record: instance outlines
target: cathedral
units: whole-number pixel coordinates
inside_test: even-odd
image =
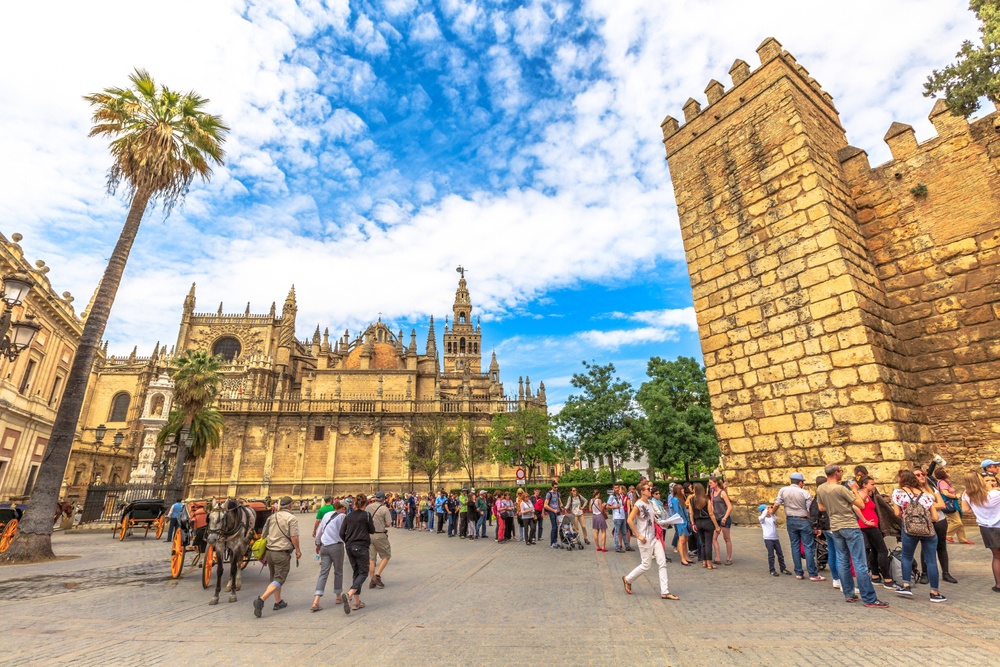
[[[176,345],[171,349],[157,345],[151,356],[101,357],[96,366],[81,416],[79,434],[66,474],[66,499],[83,499],[88,482],[135,480],[137,468],[164,478],[176,449],[155,447],[155,435],[162,426],[169,407],[171,384],[166,375],[172,359],[188,350],[206,350],[224,359],[222,392],[218,404],[226,425],[221,445],[190,466],[186,474],[188,496],[233,495],[252,497],[288,495],[302,499],[333,493],[427,487],[427,478],[411,470],[405,453],[416,421],[440,415],[447,424],[468,423],[473,437],[484,437],[495,414],[531,407],[547,410],[544,382],[533,392],[530,379],[519,379],[516,395],[506,395],[495,353],[483,364],[482,329],[474,308],[462,269],[450,317],[445,319],[440,343],[431,316],[423,351],[418,351],[417,332],[392,331],[380,318],[360,332],[334,335],[317,327],[310,340],[296,339],[296,294],[293,286],[279,311],[274,303],[267,314],[234,314],[197,312],[195,285],[185,299]],[[513,483],[513,469],[493,463],[477,464],[476,483]],[[464,469],[446,474],[444,484],[467,480]],[[111,438],[97,433],[100,425]]]

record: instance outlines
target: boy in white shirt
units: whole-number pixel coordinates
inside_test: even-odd
[[[760,512],[759,521],[763,530],[763,536],[768,555],[769,570],[771,575],[776,577],[780,575],[775,569],[775,555],[777,557],[780,573],[788,575],[792,573],[786,569],[783,553],[777,533],[776,518],[772,512],[772,507],[762,504],[758,507]]]

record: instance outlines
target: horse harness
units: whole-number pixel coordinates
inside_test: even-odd
[[[214,507],[211,511],[212,514],[219,513],[224,513],[221,527],[218,531],[214,531],[209,528],[208,534],[217,533],[220,540],[226,541],[244,531],[245,528],[251,528],[247,519],[247,512],[243,511],[246,506],[242,504],[238,504],[233,507],[224,510],[222,506]],[[231,513],[235,513],[235,526],[230,530],[226,529],[227,519]]]

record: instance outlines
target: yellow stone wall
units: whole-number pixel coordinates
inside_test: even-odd
[[[732,497],[746,518],[759,502],[770,501],[793,470],[816,476],[826,463],[865,464],[878,478],[889,481],[902,466],[924,463],[934,449],[964,466],[997,449],[986,439],[999,412],[992,388],[1000,354],[1000,328],[991,302],[1000,274],[990,264],[1000,226],[994,122],[987,118],[971,126],[945,117],[939,105],[931,116],[941,135],[918,147],[910,129],[894,125],[887,138],[895,160],[872,171],[860,150],[849,147],[831,96],[774,39],[759,46],[760,67],[753,71],[740,59],[731,67],[732,89],[713,80],[706,89],[707,109],[691,98],[684,106],[685,125],[668,116],[661,126],[677,202],[714,415]],[[910,194],[918,184],[927,184],[927,197]]]

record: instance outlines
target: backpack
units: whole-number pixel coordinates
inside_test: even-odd
[[[535,499],[534,508],[536,512],[543,512],[544,508],[545,499],[540,496]]]
[[[903,512],[902,516],[903,530],[908,534],[914,537],[929,537],[935,535],[935,531],[930,510],[919,503],[919,499],[925,494],[920,493],[915,499],[908,493],[910,500]]]

